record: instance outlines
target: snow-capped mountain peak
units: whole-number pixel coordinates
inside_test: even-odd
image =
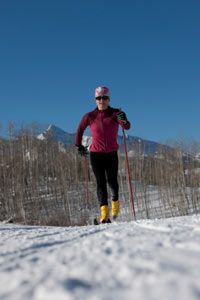
[[[42,133],[37,136],[38,139],[43,140],[48,139],[52,139],[58,142],[63,144],[64,145],[70,145],[74,144],[75,135],[73,134],[68,133],[62,129],[53,124],[50,124],[47,129],[42,132]]]

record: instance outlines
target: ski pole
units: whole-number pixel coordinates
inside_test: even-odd
[[[125,153],[125,157],[127,170],[128,178],[129,185],[130,199],[133,211],[134,218],[136,221],[136,216],[135,212],[134,201],[133,191],[131,182],[130,169],[129,165],[128,154],[126,140],[125,132],[123,127],[122,126],[123,138]]]

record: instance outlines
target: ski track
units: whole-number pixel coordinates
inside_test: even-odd
[[[144,220],[127,223],[115,223],[96,226],[70,227],[47,227],[27,226],[0,224],[0,280],[1,284],[0,295],[0,300],[25,300],[29,299],[46,300],[99,300],[144,299],[153,300],[160,299],[165,300],[176,299],[187,300],[200,299],[200,215],[157,220]]]

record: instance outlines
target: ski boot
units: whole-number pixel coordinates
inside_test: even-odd
[[[119,200],[112,200],[112,215],[113,219],[116,219],[119,213]]]
[[[108,205],[104,205],[100,207],[101,214],[100,217],[100,224],[107,223],[111,223],[109,215],[109,210]]]

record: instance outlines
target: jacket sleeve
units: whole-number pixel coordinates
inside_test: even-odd
[[[89,124],[89,118],[88,113],[84,115],[80,123],[79,124],[79,125],[76,132],[76,138],[75,143],[76,145],[80,145],[82,144],[82,140],[83,134],[86,128]]]

